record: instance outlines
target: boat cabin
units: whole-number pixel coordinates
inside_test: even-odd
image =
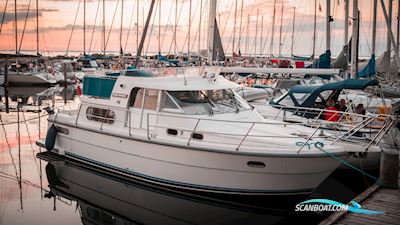
[[[86,112],[86,118],[80,118],[79,121],[85,120],[102,122],[104,125],[118,123],[123,126],[131,126],[132,128],[145,129],[148,123],[155,124],[157,120],[162,120],[160,115],[170,115],[167,120],[162,123],[173,123],[175,128],[179,123],[183,127],[187,126],[192,127],[196,120],[188,119],[183,122],[182,119],[186,117],[197,118],[208,118],[213,115],[213,119],[222,119],[243,120],[255,113],[245,100],[233,91],[238,85],[225,79],[221,76],[213,76],[161,77],[147,76],[150,74],[142,70],[131,70],[129,73],[123,72],[121,76],[86,76],[84,79],[83,94],[81,101],[80,116]]]

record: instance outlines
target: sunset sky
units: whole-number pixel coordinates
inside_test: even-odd
[[[80,6],[69,49],[71,55],[83,51],[83,0],[39,0],[40,50],[43,54],[53,55],[57,52],[66,52],[79,2]],[[274,53],[278,53],[281,12],[282,1],[284,6],[282,32],[282,54],[290,54],[293,19],[293,8],[296,7],[294,50],[295,55],[310,55],[312,51],[312,40],[314,1],[309,0],[277,0],[274,42]],[[243,8],[242,35],[240,50],[245,54],[246,46],[246,37],[248,41],[247,53],[257,54],[261,53],[266,54],[270,52],[270,47],[273,5],[274,0],[245,0]],[[36,49],[36,0],[17,0],[18,32],[18,38],[20,43],[29,3],[31,1],[30,10],[21,48],[21,53]],[[197,51],[199,47],[199,23],[202,27],[201,32],[200,49],[206,49],[206,32],[209,4],[209,0],[192,0],[191,51]],[[86,18],[87,22],[86,43],[86,52],[101,51],[101,44],[102,0],[100,0],[100,7],[95,25],[95,19],[99,0],[87,0]],[[106,0],[105,14],[106,26],[107,51],[114,52],[119,52],[119,32],[121,21],[121,0]],[[217,18],[224,48],[228,54],[232,54],[232,42],[234,23],[235,0],[219,0],[217,6]],[[4,22],[0,36],[0,52],[15,51],[14,16],[14,0],[8,0],[7,8],[5,8],[7,0],[0,0],[0,23],[4,14]],[[161,0],[161,50],[165,53],[174,53],[172,42],[175,13],[175,0]],[[136,52],[136,20],[137,0],[124,0],[123,37],[123,46],[126,52]],[[359,8],[361,12],[360,43],[360,56],[367,56],[371,55],[372,9],[373,0],[359,0]],[[331,14],[335,21],[331,23],[332,31],[332,41],[331,48],[333,55],[338,55],[344,43],[344,0],[331,0]],[[189,19],[189,0],[178,0],[178,17],[180,12],[177,35],[178,51],[187,52],[187,38]],[[159,10],[157,1],[151,24],[143,51],[149,53],[158,51],[158,40]],[[322,9],[318,11],[316,54],[320,54],[325,51],[325,0],[317,0],[317,9],[320,5]],[[381,8],[379,5],[378,12],[377,55],[382,53],[386,47],[386,29]],[[150,4],[150,0],[139,0],[139,34],[141,35],[142,26]],[[240,9],[242,0],[238,0],[238,8],[236,28],[236,46],[238,41],[240,32]],[[396,35],[397,0],[393,4],[393,28]],[[203,17],[200,22],[200,3],[203,3]],[[249,26],[247,31],[247,18],[248,14],[250,19]],[[259,16],[257,30],[257,10],[259,10]],[[114,13],[116,14],[110,33]],[[131,27],[129,38],[128,33],[130,23]],[[350,17],[352,11],[350,2]],[[260,39],[262,29],[262,44]],[[94,24],[96,27],[92,33]]]

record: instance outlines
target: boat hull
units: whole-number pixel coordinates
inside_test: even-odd
[[[57,82],[53,79],[45,79],[47,78],[40,76],[42,75],[30,74],[10,74],[8,77],[8,81],[10,85],[14,86],[18,86],[31,85],[29,86],[36,85],[51,85],[56,83]]]
[[[88,162],[100,167],[109,168],[139,179],[166,186],[208,192],[219,193],[269,195],[302,195],[311,193],[325,178],[339,166],[340,162],[326,155],[305,155],[299,154],[290,156],[275,154],[253,154],[239,151],[233,152],[213,150],[209,151],[155,143],[116,135],[112,135],[72,126],[56,125],[68,130],[67,134],[60,132],[57,136],[54,151],[72,158]],[[340,154],[340,158],[346,158],[348,154]]]

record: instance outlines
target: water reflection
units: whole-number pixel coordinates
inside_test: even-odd
[[[230,201],[166,189],[131,181],[95,170],[69,161],[61,161],[59,162],[49,162],[46,166],[46,170],[50,191],[47,197],[60,197],[77,202],[81,218],[83,224],[198,224],[275,224],[282,223],[285,219],[285,214],[280,211],[271,211],[234,201]]]

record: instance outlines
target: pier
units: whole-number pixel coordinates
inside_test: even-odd
[[[319,225],[331,225],[335,224],[346,225],[350,224],[355,225],[374,224],[372,225],[385,224],[399,224],[400,218],[400,189],[394,189],[382,187],[378,184],[374,184],[362,193],[352,200],[357,202],[362,205],[362,208],[383,211],[385,214],[373,215],[368,215],[352,213],[342,212],[336,212],[321,222]],[[400,177],[398,174],[398,182],[400,182]]]

